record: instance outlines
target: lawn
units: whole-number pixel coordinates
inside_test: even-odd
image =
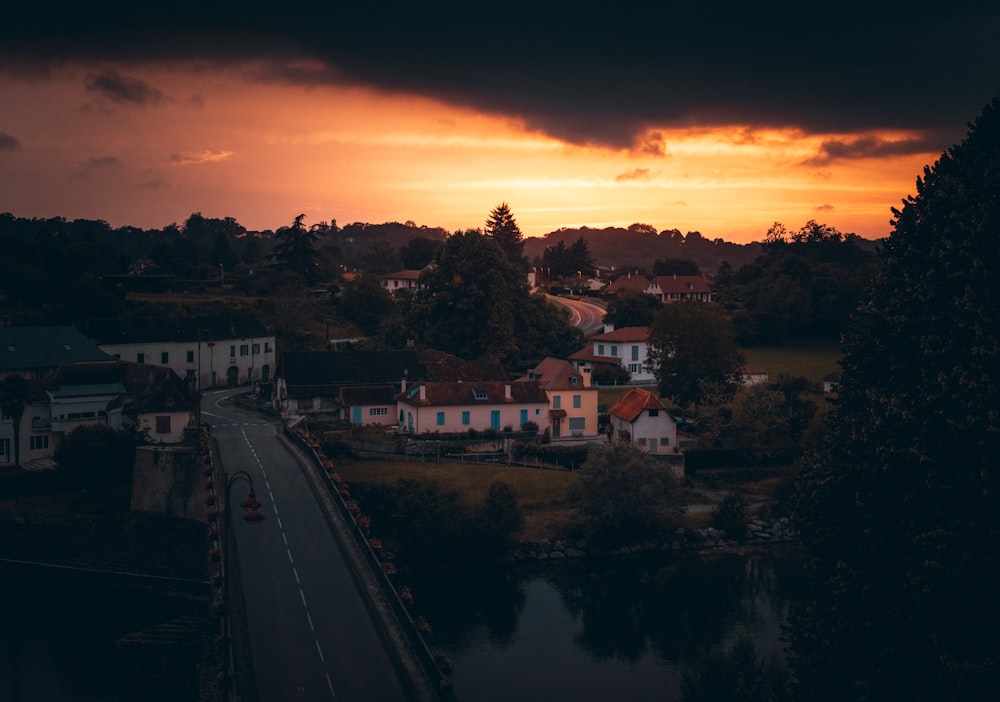
[[[842,355],[838,342],[814,342],[791,345],[757,346],[740,349],[749,365],[766,368],[772,381],[780,374],[791,376],[801,376],[821,386],[825,375],[840,370],[838,362]]]
[[[555,537],[570,524],[571,510],[566,500],[566,491],[577,479],[577,474],[566,471],[494,465],[445,463],[360,461],[341,460],[336,461],[336,469],[346,483],[395,484],[399,479],[408,478],[433,481],[444,487],[458,491],[463,501],[471,507],[478,507],[483,501],[492,482],[501,481],[511,486],[517,496],[525,517],[525,527],[519,538],[529,540]]]

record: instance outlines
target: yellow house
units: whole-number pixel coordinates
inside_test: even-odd
[[[605,439],[598,428],[598,389],[591,385],[589,369],[576,370],[568,361],[548,357],[516,382],[537,382],[547,395],[549,404],[549,423],[547,427],[538,427],[541,431],[548,427],[552,442],[564,441]]]

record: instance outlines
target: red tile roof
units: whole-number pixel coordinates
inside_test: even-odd
[[[633,341],[647,341],[649,336],[650,328],[647,326],[634,326],[630,327],[625,327],[601,334],[590,337],[590,341],[618,341],[622,342]]]
[[[525,376],[515,382],[528,382],[532,380],[537,381],[541,387],[547,390],[580,389],[585,388],[582,375],[567,361],[551,357],[547,357]]]
[[[397,399],[412,406],[436,406],[513,404],[548,404],[548,397],[536,382],[426,382],[407,387],[406,391],[397,395]],[[425,399],[420,400],[420,386],[425,387]],[[510,386],[510,398],[506,398],[506,389]]]
[[[622,399],[608,410],[608,413],[630,422],[634,421],[644,410],[652,409],[666,410],[665,406],[652,393],[640,388],[632,388]]]
[[[668,294],[711,293],[711,289],[705,279],[700,276],[658,276],[653,280],[664,294]]]

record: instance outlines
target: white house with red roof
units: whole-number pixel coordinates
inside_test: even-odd
[[[680,454],[676,422],[659,399],[651,393],[641,388],[632,388],[622,399],[608,410],[612,430],[611,439],[619,442],[630,443],[653,455],[672,456]],[[681,462],[681,474],[683,469]]]
[[[381,284],[390,292],[395,292],[402,289],[417,290],[419,287],[419,280],[422,270],[407,269],[380,276]]]
[[[570,361],[577,370],[584,370],[592,372],[595,365],[602,364],[620,365],[629,373],[632,383],[651,383],[655,381],[654,372],[648,367],[649,349],[648,339],[650,328],[644,325],[611,330],[591,337],[587,346],[569,357]]]
[[[653,278],[644,292],[657,297],[660,301],[668,304],[681,300],[692,300],[706,302],[712,302],[712,292],[706,280],[700,276],[675,275],[668,276],[658,276]]]

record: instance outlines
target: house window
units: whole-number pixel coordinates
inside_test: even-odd
[[[186,369],[185,374],[185,380],[189,381],[193,381],[194,379],[195,374],[195,370],[193,369]]]
[[[521,409],[520,411],[519,422],[522,427],[528,420],[528,409]]]
[[[136,358],[137,363],[141,363],[139,364],[145,363],[145,354],[141,352],[138,352]]]
[[[491,410],[490,421],[490,425],[492,429],[496,430],[500,430],[500,410]]]
[[[0,462],[7,463],[11,461],[10,454],[10,439],[0,439]]]
[[[604,344],[598,344],[597,347],[597,354],[595,355],[602,356],[604,355]]]
[[[169,352],[161,352],[161,359],[160,363],[164,365],[168,364],[169,362]]]
[[[616,345],[611,345],[611,354],[609,354],[613,357],[618,357],[618,346]]]
[[[552,399],[552,405],[553,409],[561,409],[561,395],[554,395]]]
[[[269,353],[270,351],[270,346],[269,342],[264,342],[264,353]]]
[[[641,447],[646,447],[647,443],[647,442],[646,438],[639,438],[638,441],[638,445]]]
[[[438,411],[436,414],[436,425],[441,426],[445,425],[445,411]]]
[[[638,361],[639,357],[639,346],[634,344],[631,348],[631,361]]]
[[[158,434],[168,434],[171,430],[171,418],[168,414],[167,416],[155,416],[155,432]]]
[[[469,425],[471,421],[470,411],[462,411],[461,416],[461,420],[463,425]]]
[[[631,374],[635,374],[641,372],[641,364],[635,363],[630,363],[627,367],[628,372]]]
[[[488,396],[486,392],[481,391],[477,390],[473,390],[473,395],[475,400],[487,400]]]
[[[660,442],[661,446],[666,447],[670,445],[670,441],[669,437],[661,437]]]
[[[582,432],[585,430],[586,422],[586,417],[569,417],[569,428],[571,432]]]
[[[230,357],[235,357],[236,353],[236,346],[231,344],[230,349]]]
[[[572,400],[573,404],[573,408],[579,409],[582,405],[582,396],[578,394],[574,394]]]
[[[249,353],[249,345],[247,344],[241,344],[240,347],[240,356],[247,356]]]
[[[658,409],[654,408],[652,408],[648,410],[650,418],[651,417],[657,417],[658,415]]]
[[[31,450],[39,450],[48,449],[49,445],[49,438],[48,434],[43,436],[30,436],[30,446]]]
[[[251,352],[253,354],[260,354],[260,343],[256,343],[252,345]]]
[[[374,407],[369,409],[369,415],[374,417],[375,416],[388,416],[388,407]]]
[[[190,363],[194,362],[195,358],[195,352],[190,350],[186,352],[186,362]]]

